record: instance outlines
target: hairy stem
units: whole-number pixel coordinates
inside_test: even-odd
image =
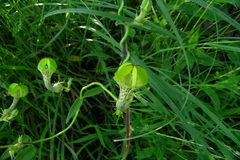
[[[43,75],[43,77],[44,83],[47,89],[53,92],[57,92],[58,93],[62,90],[62,86],[61,85],[53,86],[51,84],[51,76]]]
[[[13,98],[13,101],[10,107],[9,108],[10,111],[14,110],[14,109],[16,106],[19,100],[19,98]]]

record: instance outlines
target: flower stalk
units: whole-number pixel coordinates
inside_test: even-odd
[[[21,85],[16,83],[12,83],[9,87],[9,89],[8,93],[13,97],[13,101],[11,105],[8,109],[4,109],[2,113],[2,115],[0,119],[0,121],[4,121],[8,122],[18,115],[18,110],[16,109],[15,108],[20,98],[24,97],[28,94],[28,90],[29,91],[27,86],[25,85]]]

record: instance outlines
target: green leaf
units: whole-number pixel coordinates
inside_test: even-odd
[[[188,41],[189,44],[194,44],[198,43],[199,35],[199,29],[193,33]],[[196,47],[194,46],[190,46],[189,49],[193,49]]]
[[[80,108],[82,106],[83,100],[82,98],[78,98],[78,100],[77,98],[71,107],[68,114],[66,121],[67,124],[69,120],[73,117],[74,117],[74,116],[76,113]]]
[[[150,148],[146,148],[142,149],[140,153],[139,152],[135,158],[138,159],[142,159],[147,158],[152,156],[156,156],[157,148],[155,147],[148,147]]]
[[[32,140],[30,136],[26,135],[21,135],[18,139],[19,144],[20,143],[25,142],[32,142]]]
[[[239,7],[240,5],[240,1],[238,0],[214,0],[217,2],[224,3],[228,3],[232,5],[236,5],[234,6]]]
[[[235,107],[235,108],[226,109],[222,111],[221,115],[223,116],[227,116],[231,115],[238,114],[240,113],[240,108],[239,107]]]
[[[196,58],[196,63],[206,66],[221,66],[224,64],[220,61],[218,61],[213,57],[206,53],[205,52],[203,49],[197,48],[199,49],[195,49],[191,50],[192,54],[194,54]]]
[[[236,21],[222,11],[216,8],[217,7],[210,6],[210,4],[202,0],[190,0],[193,2],[207,9],[212,12],[216,15],[220,17],[227,22],[233,26],[237,29],[240,30],[240,26],[239,22]]]
[[[235,53],[229,52],[231,53],[227,53],[229,54],[227,55],[231,62],[235,64],[235,65],[239,65],[240,63],[240,54],[239,53]],[[240,49],[239,48],[239,50],[240,50]]]
[[[95,125],[94,127],[97,133],[99,139],[101,143],[105,148],[106,146],[103,139],[102,133],[99,128],[99,126]]]
[[[218,97],[218,94],[215,92],[216,91],[210,88],[204,88],[204,92],[210,97],[213,105],[214,105],[215,109],[219,109],[220,107],[220,101]]]
[[[4,69],[15,70],[34,70],[34,69],[27,67],[23,66],[19,66],[7,65],[2,65],[4,66],[0,66],[0,68]]]
[[[32,145],[30,146],[29,146],[21,150],[17,155],[15,160],[30,160],[35,156],[36,152],[36,148]]]
[[[97,87],[89,90],[88,90],[84,93],[84,97],[91,97],[96,95],[99,94],[105,90],[100,87]]]
[[[83,8],[65,8],[67,9],[55,10],[51,12],[50,12],[43,17],[43,19],[44,19],[48,17],[56,14],[71,13],[87,14],[94,15],[98,15],[98,16],[110,18],[112,20],[118,20],[128,22],[132,22],[133,20],[129,18],[106,12],[99,11]]]
[[[236,52],[240,52],[240,47],[229,46],[231,45],[227,44],[227,45],[216,43],[208,42],[210,43],[205,43],[205,44],[215,48],[218,49],[223,50],[227,50],[231,51]],[[238,54],[240,53],[236,53]]]

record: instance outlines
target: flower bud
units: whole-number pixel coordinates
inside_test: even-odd
[[[141,5],[140,8],[141,12],[146,12],[146,13],[150,11],[151,10],[152,2],[151,0],[143,0]]]
[[[23,140],[22,134],[20,137],[19,135],[18,142],[18,143],[22,143],[22,138]]]
[[[141,5],[140,8],[140,13],[139,15],[135,17],[134,21],[138,24],[144,23],[148,18],[145,18],[148,12],[151,10],[152,2],[151,0],[143,0]]]
[[[20,98],[24,97],[28,94],[28,90],[29,91],[27,86],[25,85],[20,85],[16,83],[12,83],[9,87],[9,93],[12,97],[16,98]]]
[[[68,82],[67,83],[67,88],[65,88],[65,92],[69,92],[70,91],[73,78],[69,78]]]

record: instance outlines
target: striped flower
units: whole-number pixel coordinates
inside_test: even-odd
[[[120,66],[115,74],[114,79],[118,84],[120,88],[119,98],[116,104],[116,109],[117,107],[116,114],[116,115],[121,116],[123,112],[129,108],[133,98],[132,92],[137,89],[144,86],[148,83],[148,75],[145,69],[142,67],[138,65],[129,62],[125,62],[127,63],[124,63]]]

